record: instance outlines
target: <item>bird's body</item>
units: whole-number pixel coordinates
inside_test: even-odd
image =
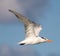
[[[29,37],[31,38],[27,38],[17,44],[23,44],[21,43],[26,44],[38,44],[42,42],[43,41],[45,40],[43,40],[39,37],[35,38],[37,37],[32,38],[34,37]]]
[[[48,42],[46,41],[51,42],[51,40],[46,39],[48,38],[40,37],[39,34],[42,29],[42,26],[30,20],[24,16],[15,11],[11,10],[8,10],[11,12],[20,20],[24,23],[26,36],[25,35],[25,39],[22,41],[21,41],[17,43],[21,45],[34,44],[38,44],[44,42]]]

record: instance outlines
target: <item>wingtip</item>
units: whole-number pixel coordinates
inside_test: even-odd
[[[10,9],[8,9],[9,12],[14,12]]]

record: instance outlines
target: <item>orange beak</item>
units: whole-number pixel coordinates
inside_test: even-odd
[[[52,40],[48,40],[45,42],[52,42]]]

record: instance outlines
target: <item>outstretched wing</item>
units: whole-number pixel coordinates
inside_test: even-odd
[[[27,26],[26,24],[25,27],[26,37],[35,37],[39,36],[40,31],[42,30],[42,26],[37,24],[34,22],[33,22]]]
[[[8,10],[11,12],[20,20],[24,23],[25,29],[26,37],[34,37],[36,35],[34,33],[32,21],[29,20],[29,19],[17,12],[12,10]]]
[[[31,21],[27,18],[19,13],[13,10],[8,10],[11,12],[20,20],[25,24],[27,25],[31,23]]]
[[[39,33],[41,30],[42,29],[41,26],[30,20],[24,16],[17,12],[12,10],[8,10],[11,12],[14,14],[16,14],[14,15],[24,23],[25,29],[26,37],[35,37],[39,35]]]

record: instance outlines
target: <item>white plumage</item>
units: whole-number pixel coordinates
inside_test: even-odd
[[[44,42],[51,42],[51,40],[48,40],[48,39],[44,37],[40,37],[39,34],[42,29],[42,26],[30,20],[24,16],[17,12],[12,10],[8,10],[11,12],[20,20],[24,23],[26,36],[25,35],[25,39],[22,41],[21,41],[17,43],[21,45],[34,44],[38,44]]]

